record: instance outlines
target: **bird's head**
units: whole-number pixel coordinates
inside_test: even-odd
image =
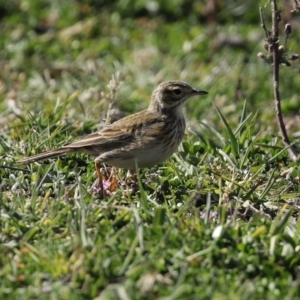
[[[208,92],[195,89],[185,82],[181,81],[173,81],[165,81],[159,84],[152,94],[149,109],[153,109],[159,111],[163,110],[164,111],[177,111],[181,110],[183,104],[190,98],[194,96],[204,95]]]

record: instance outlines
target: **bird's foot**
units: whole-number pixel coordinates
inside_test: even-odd
[[[97,166],[96,169],[98,177],[93,184],[92,187],[93,194],[98,195],[103,199],[104,199],[111,195],[116,190],[118,186],[118,182],[114,173],[112,169],[113,168],[97,169]]]

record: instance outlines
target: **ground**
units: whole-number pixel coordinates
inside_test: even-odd
[[[264,33],[260,26],[259,5],[250,1],[172,1],[113,1],[110,5],[92,1],[15,1],[0,4],[1,45],[0,98],[0,201],[1,218],[0,299],[296,299],[300,299],[299,170],[298,163],[291,160],[281,140],[274,110],[272,67],[257,57],[257,53],[264,52]],[[26,166],[17,163],[23,157],[60,146],[102,127],[109,109],[113,109],[112,119],[146,108],[152,91],[157,84],[167,79],[178,79],[209,92],[208,96],[191,99],[184,109],[188,126],[184,140],[177,153],[164,163],[149,169],[140,170],[135,183],[130,181],[125,170],[115,170],[117,183],[109,197],[103,200],[92,186],[96,177],[93,159],[81,153]],[[294,60],[291,67],[280,67],[280,87],[283,111],[289,136],[297,147],[299,127],[299,61]],[[291,13],[285,0],[282,4],[281,43],[284,39],[283,26],[289,21],[292,25],[292,32],[288,44],[289,55],[299,52],[299,14]],[[270,7],[267,1],[261,1],[267,25],[271,28]]]

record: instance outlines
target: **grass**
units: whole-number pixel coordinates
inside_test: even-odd
[[[154,15],[146,10],[144,1],[136,1],[131,10],[120,1],[114,1],[117,8],[98,5],[92,1],[50,2],[46,7],[43,0],[2,3],[5,13],[0,21],[3,28],[0,43],[5,51],[1,51],[0,94],[0,228],[0,294],[3,299],[280,299],[300,299],[299,210],[299,165],[291,161],[279,137],[273,107],[271,68],[255,57],[262,49],[264,33],[259,29],[259,10],[245,10],[244,2],[220,1],[229,6],[208,22],[204,4],[190,1],[194,11],[189,11],[180,0],[177,4],[180,9],[165,5]],[[96,176],[92,159],[80,153],[24,167],[16,163],[22,157],[62,145],[103,126],[108,108],[116,108],[127,114],[146,108],[154,85],[165,79],[181,79],[210,92],[207,97],[191,100],[185,108],[188,124],[187,134],[177,153],[161,165],[140,171],[137,185],[125,181],[126,171],[119,170],[120,185],[107,200],[100,200],[91,188]],[[296,61],[291,68],[281,68],[281,88],[284,112],[290,136],[298,131],[299,81]],[[233,35],[242,37],[240,47],[220,45],[224,35],[228,39]],[[292,52],[298,52],[299,37],[295,33],[289,43]],[[8,169],[3,166],[17,167],[25,170]],[[292,19],[296,29],[298,20]]]

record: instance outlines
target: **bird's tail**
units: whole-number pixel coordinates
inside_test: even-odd
[[[67,153],[72,152],[72,149],[70,148],[59,148],[59,149],[47,151],[47,152],[40,153],[32,156],[26,157],[17,162],[19,163],[23,163],[25,164],[46,159],[62,156]]]

